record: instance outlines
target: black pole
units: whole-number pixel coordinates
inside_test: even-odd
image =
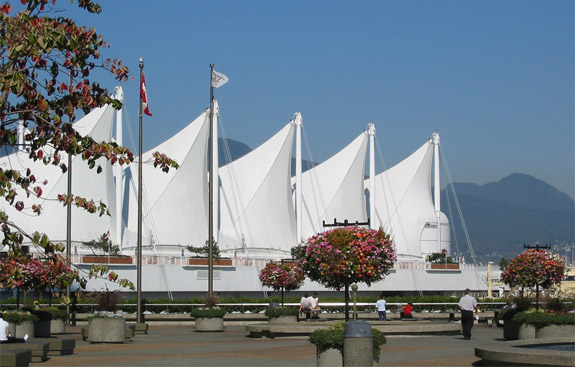
[[[213,120],[214,116],[213,109],[214,105],[213,100],[213,72],[214,64],[210,64],[210,105],[209,138],[210,136],[209,145],[209,180],[208,191],[209,195],[208,242],[208,298],[212,299],[213,291],[213,244],[214,240],[213,233],[213,214],[214,210],[213,206],[213,202],[214,162],[213,156],[214,148],[213,125]]]
[[[142,323],[142,306],[141,302],[142,274],[142,217],[143,213],[142,206],[142,196],[143,182],[142,184],[143,176],[142,172],[143,166],[142,158],[143,142],[143,111],[142,98],[143,98],[141,89],[142,87],[142,79],[144,64],[143,60],[141,57],[139,61],[140,75],[140,92],[139,115],[139,147],[138,176],[138,218],[137,239],[137,322],[138,324]]]
[[[345,287],[345,321],[348,322],[349,320],[349,299],[350,301],[349,292],[349,284],[346,284]]]

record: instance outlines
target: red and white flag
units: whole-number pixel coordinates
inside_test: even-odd
[[[140,93],[142,106],[142,109],[145,114],[152,117],[152,113],[150,113],[148,105],[147,92],[146,90],[145,77],[142,71],[141,82],[141,89]]]

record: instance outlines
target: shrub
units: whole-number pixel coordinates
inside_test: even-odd
[[[284,316],[297,316],[299,312],[298,308],[296,307],[280,307],[282,306],[274,308],[270,307],[266,308],[265,315],[269,317],[268,318],[272,319],[273,318],[278,318]]]
[[[52,318],[52,320],[66,320],[67,318],[67,314],[66,310],[60,309],[53,307],[49,307],[43,310],[51,314]]]
[[[520,312],[513,317],[513,322],[521,324],[525,324],[532,325],[537,328],[540,328],[551,325],[575,325],[575,317],[570,314],[561,315],[553,314],[542,312]]]
[[[208,318],[206,319],[215,318],[223,318],[227,311],[223,308],[216,307],[212,308],[195,308],[190,312],[190,316],[196,319],[201,318]]]
[[[34,322],[39,321],[39,317],[27,311],[15,311],[13,312],[5,312],[3,315],[4,320],[7,322],[12,323],[16,325],[19,325],[26,321],[30,321]]]

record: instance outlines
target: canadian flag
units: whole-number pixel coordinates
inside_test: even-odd
[[[142,71],[141,82],[141,89],[140,94],[142,106],[142,109],[146,115],[151,116],[152,116],[152,113],[150,113],[148,105],[147,92],[146,90],[145,77]]]

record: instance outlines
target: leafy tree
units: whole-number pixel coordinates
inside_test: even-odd
[[[502,271],[505,271],[508,265],[508,260],[504,257],[502,257],[498,264],[498,265]]]
[[[22,7],[17,13],[9,1],[0,6],[0,148],[7,153],[18,146],[18,124],[21,120],[27,132],[24,137],[25,148],[30,160],[58,167],[65,173],[68,165],[62,158],[64,154],[80,155],[89,167],[101,171],[101,163],[107,161],[120,165],[132,163],[135,157],[128,149],[111,142],[98,142],[89,137],[82,137],[71,127],[78,111],[87,113],[94,108],[109,104],[120,109],[121,103],[110,96],[110,92],[89,78],[96,69],[113,74],[118,82],[128,81],[129,71],[120,60],[102,59],[99,51],[108,45],[94,29],[77,25],[72,19],[50,16],[62,12],[55,8],[57,0],[21,0],[16,6]],[[51,269],[61,269],[67,273],[64,258],[59,254],[65,249],[63,244],[51,242],[44,233],[27,233],[9,218],[5,211],[0,211],[0,227],[4,237],[1,244],[9,247],[9,261],[15,260],[14,265],[27,260],[21,246],[26,238],[39,249],[45,261],[52,262]],[[36,177],[30,167],[22,170],[0,166],[0,196],[18,211],[27,210],[38,216],[43,212],[40,204],[25,205],[21,197],[42,198],[42,187],[48,183]],[[96,204],[88,198],[62,193],[57,198],[64,205],[75,205],[91,213],[108,214],[105,203]],[[162,154],[156,152],[154,164],[164,170],[177,166],[176,162]],[[92,13],[99,13],[102,7],[90,0],[78,0],[76,5]],[[15,265],[11,269],[11,275],[15,283],[7,283],[5,279],[0,279],[4,288],[23,280],[22,269]],[[92,269],[90,276],[105,275],[107,268],[99,266]],[[116,274],[110,272],[109,279],[119,281],[123,285],[131,285],[118,279]],[[80,280],[78,272],[74,270],[73,280]]]
[[[565,262],[556,254],[548,251],[537,249],[528,249],[511,260],[502,275],[502,280],[511,287],[529,288],[539,286],[543,288],[549,288],[553,285],[558,283],[563,279],[565,270]]]
[[[186,247],[188,251],[193,253],[197,256],[201,256],[206,257],[209,255],[209,241],[206,240],[204,246],[200,247],[195,247],[191,245]],[[212,255],[214,260],[220,260],[221,258],[221,254],[217,242],[213,242],[212,251]]]
[[[93,240],[86,242],[82,243],[91,250],[94,255],[96,251],[100,253],[98,254],[120,255],[120,249],[119,245],[113,244],[110,239],[110,235],[108,231],[100,236],[98,240]]]

